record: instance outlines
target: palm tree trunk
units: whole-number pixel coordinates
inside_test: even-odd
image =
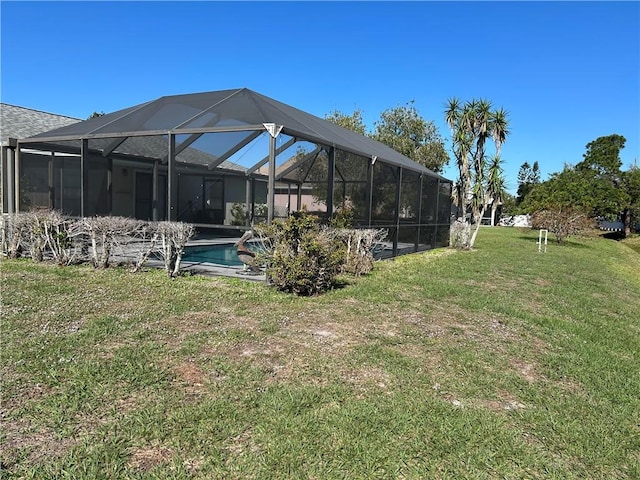
[[[481,223],[483,217],[486,209],[486,205],[485,207],[484,205],[480,211],[479,217],[477,217],[476,222],[475,229],[471,237],[469,244],[469,248],[472,249],[474,246],[476,239]]]

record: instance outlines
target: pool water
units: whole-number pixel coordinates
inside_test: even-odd
[[[214,245],[208,245],[190,246],[186,247],[183,256],[182,261],[186,262],[203,263],[211,263],[220,265],[236,267],[244,265],[238,258],[234,244],[216,244]]]

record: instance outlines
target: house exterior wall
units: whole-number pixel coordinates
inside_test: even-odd
[[[134,217],[134,191],[135,171],[129,164],[114,162],[112,172],[112,205],[113,215],[129,217]],[[152,171],[149,168],[149,173]]]

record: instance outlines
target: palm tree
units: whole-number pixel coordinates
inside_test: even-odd
[[[471,192],[471,206],[476,224],[476,228],[469,243],[469,248],[473,247],[479,228],[480,223],[485,211],[488,197],[493,198],[492,212],[495,216],[495,207],[504,194],[504,181],[500,159],[501,148],[509,134],[507,112],[501,108],[492,112],[492,103],[484,99],[468,101],[463,106],[458,99],[454,97],[449,99],[445,115],[446,121],[452,132],[453,140],[453,148],[460,174],[460,178],[457,187],[458,202],[462,207],[462,215],[466,220],[466,198],[467,192]],[[487,169],[485,151],[486,143],[489,138],[493,139],[497,153]],[[472,159],[473,173],[470,167],[470,159]]]
[[[485,181],[484,177],[485,169],[485,145],[487,140],[492,134],[492,121],[491,103],[486,100],[482,99],[480,100],[471,102],[471,109],[470,114],[473,120],[473,128],[471,133],[475,140],[474,163],[474,199],[473,203],[474,207],[473,212],[477,224],[481,221],[483,207],[486,202],[484,186]]]
[[[503,108],[493,112],[492,118],[492,135],[496,149],[496,156],[500,158],[501,148],[502,144],[506,141],[507,136],[509,135],[507,113]]]
[[[473,135],[476,140],[476,149],[474,153],[474,166],[476,173],[479,177],[477,180],[482,184],[484,170],[485,152],[485,146],[486,140],[493,134],[492,130],[493,124],[492,119],[493,115],[491,111],[492,106],[489,101],[482,99],[471,103],[472,107],[471,114],[473,118]]]
[[[445,112],[445,119],[452,132],[453,149],[459,172],[459,179],[456,185],[457,204],[462,218],[466,220],[466,210],[467,204],[466,200],[469,189],[470,179],[469,156],[472,146],[472,138],[468,135],[467,123],[468,119],[465,115],[465,111],[457,98],[453,97],[448,100],[447,110]]]
[[[503,202],[506,192],[504,174],[502,167],[502,162],[499,155],[494,155],[490,160],[487,171],[487,197],[492,200],[491,207],[491,226],[494,226],[494,222],[497,206]]]
[[[506,192],[504,175],[500,156],[496,155],[489,159],[489,163],[486,169],[486,185],[476,184],[474,185],[478,191],[482,189],[482,193],[478,193],[478,198],[474,199],[474,204],[479,211],[478,220],[470,241],[470,247],[473,247],[479,230],[480,223],[485,214],[488,202],[491,202],[491,226],[494,226],[494,220],[497,207],[503,200]]]

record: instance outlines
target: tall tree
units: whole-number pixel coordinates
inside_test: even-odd
[[[379,121],[375,122],[375,128],[372,137],[435,172],[442,172],[443,168],[449,161],[449,157],[445,147],[444,141],[434,123],[421,117],[411,101],[406,105],[388,109],[382,112]]]
[[[625,137],[617,134],[600,137],[586,145],[586,151],[583,157],[583,161],[577,164],[576,168],[580,170],[590,170],[599,177],[614,181],[620,178],[622,162],[620,158],[620,151],[624,148],[626,141]]]
[[[540,176],[540,172],[539,165],[538,161],[534,161],[532,169],[531,182],[531,183],[535,184],[539,183],[541,179]]]
[[[523,201],[526,196],[536,184],[540,183],[540,174],[539,165],[537,161],[534,162],[532,167],[526,160],[521,166],[518,173],[518,181],[517,200],[519,205]]]
[[[623,174],[622,185],[629,198],[629,202],[623,212],[623,220],[625,228],[625,237],[628,237],[631,233],[632,224],[634,221],[640,223],[640,168],[636,164]]]
[[[613,134],[608,136],[599,137],[586,145],[586,150],[583,161],[577,164],[575,168],[585,179],[589,183],[591,191],[592,215],[613,218],[618,217],[629,204],[630,199],[622,184],[623,180],[623,174],[621,170],[622,162],[620,158],[620,152],[624,147],[626,140],[622,135]]]
[[[366,128],[363,121],[361,109],[357,109],[351,114],[346,114],[339,111],[335,110],[326,115],[325,114],[325,119],[342,127],[361,134],[363,135],[367,135]]]
[[[326,115],[325,119],[343,127],[375,139],[436,172],[441,172],[443,167],[449,160],[443,140],[433,122],[424,120],[411,103],[406,106],[388,109],[381,114],[380,120],[374,123],[375,127],[373,132],[367,133],[362,117],[362,110],[357,110],[349,115],[335,110]],[[362,182],[354,181],[364,178],[365,173],[359,171],[363,166],[362,162],[352,160],[349,154],[338,154],[336,161],[336,176],[344,180],[344,188],[335,192],[334,205],[349,204],[357,210],[358,205],[366,200],[365,186]],[[385,210],[391,210],[395,204],[395,183],[389,180],[385,172],[379,171],[383,178],[376,179],[374,197],[378,203],[373,207]],[[407,193],[406,186],[403,197],[415,198],[418,194]],[[313,190],[319,194],[325,193],[320,185]]]
[[[411,101],[408,105],[388,109],[382,112],[379,120],[374,123],[374,131],[369,134],[364,124],[361,110],[355,110],[351,115],[335,110],[325,115],[325,119],[340,126],[375,139],[430,169],[435,172],[442,172],[443,168],[449,161],[449,156],[445,147],[444,141],[434,123],[421,117]]]
[[[445,119],[452,132],[453,139],[453,150],[459,172],[459,176],[455,186],[455,194],[453,198],[454,203],[458,208],[459,216],[466,221],[466,216],[468,197],[470,194],[470,187],[471,177],[469,163],[469,156],[472,146],[473,140],[464,127],[463,129],[462,106],[458,99],[454,97],[448,100],[448,108],[445,112]]]
[[[453,150],[459,170],[458,189],[458,197],[462,207],[462,218],[466,220],[466,205],[465,198],[469,198],[476,227],[466,247],[472,248],[475,242],[481,221],[485,211],[489,194],[490,188],[486,180],[488,173],[486,158],[486,145],[488,140],[492,139],[496,150],[497,163],[492,173],[496,175],[502,175],[500,168],[500,156],[501,148],[509,135],[507,113],[504,109],[492,110],[492,104],[488,100],[482,99],[478,100],[474,99],[463,104],[456,98],[450,98],[445,111],[445,119],[452,132],[453,144]],[[492,187],[498,187],[497,183]]]
[[[565,208],[581,209],[589,217],[622,218],[626,227],[626,234],[629,234],[633,216],[638,215],[640,191],[640,174],[633,166],[628,172],[621,171],[620,151],[627,140],[622,136],[615,134],[598,138],[587,144],[583,160],[574,167],[566,164],[562,172],[552,174],[548,180],[535,186],[526,197],[522,204],[523,208],[530,213],[551,208],[561,209]]]
[[[487,195],[488,199],[491,203],[491,226],[495,226],[495,218],[498,206],[502,203],[506,195],[506,191],[504,173],[502,166],[502,161],[498,155],[495,155],[490,158],[487,171]]]

